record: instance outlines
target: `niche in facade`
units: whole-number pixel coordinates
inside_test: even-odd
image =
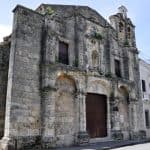
[[[95,49],[92,53],[92,66],[94,67],[98,67],[99,63],[99,56],[97,51]]]

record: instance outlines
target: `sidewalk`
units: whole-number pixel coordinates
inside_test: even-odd
[[[136,140],[132,141],[109,141],[105,142],[91,143],[87,145],[81,146],[77,146],[69,147],[57,148],[53,150],[87,150],[85,149],[90,150],[90,149],[93,150],[106,150],[114,148],[126,146],[138,144],[146,143],[150,142],[150,139],[145,139],[147,140],[140,140],[140,141],[138,140],[134,141]]]

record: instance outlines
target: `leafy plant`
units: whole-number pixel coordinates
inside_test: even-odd
[[[124,42],[124,46],[129,46],[129,42],[127,40]]]
[[[94,39],[94,38],[98,40],[102,40],[103,38],[101,34],[102,33],[97,32],[97,30],[93,29],[94,30],[90,33],[91,34],[87,36],[90,37]],[[92,42],[94,41],[93,39]]]
[[[46,14],[51,15],[55,12],[54,11],[51,7],[47,7],[46,12]]]
[[[100,33],[96,32],[95,31],[94,36],[95,38],[99,40],[102,40],[102,35]]]

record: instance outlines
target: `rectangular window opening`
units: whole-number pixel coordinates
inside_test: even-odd
[[[115,73],[117,77],[121,77],[121,72],[120,61],[115,59]]]
[[[68,44],[64,42],[60,41],[59,42],[59,62],[67,65],[69,64],[68,53]]]
[[[146,92],[146,87],[145,80],[142,80],[142,91],[145,92]]]
[[[145,120],[146,128],[150,128],[150,121],[149,114],[149,110],[145,110]]]

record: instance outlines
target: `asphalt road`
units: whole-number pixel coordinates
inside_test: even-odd
[[[150,150],[150,143],[145,143],[147,144],[140,144],[132,146],[128,146],[114,149],[111,150]]]
[[[150,150],[150,140],[146,141],[147,140],[143,141],[145,140],[141,141],[112,141],[102,142],[96,143],[92,143],[88,145],[69,147],[59,148],[53,149],[56,150],[111,150],[109,149],[114,150]],[[117,148],[114,147],[119,147]]]
[[[150,143],[145,143],[147,144],[140,144],[131,146],[127,146],[119,148],[111,149],[112,150],[150,150]],[[86,148],[88,149],[82,149],[82,148],[79,150],[103,150],[103,147],[102,149],[100,148],[96,149],[98,148],[94,149],[90,149]],[[110,150],[109,148],[108,150]],[[106,147],[106,149],[107,149],[107,148]]]

